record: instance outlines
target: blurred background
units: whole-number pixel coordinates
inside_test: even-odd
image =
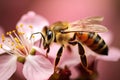
[[[0,25],[6,31],[8,31],[14,29],[17,22],[23,14],[27,13],[27,11],[31,10],[36,12],[36,13],[41,15],[45,17],[51,23],[62,20],[63,21],[71,21],[78,20],[85,17],[94,16],[104,16],[105,20],[104,18],[103,24],[112,32],[113,36],[113,40],[111,45],[120,49],[120,35],[119,37],[120,31],[120,0],[8,0],[0,0]],[[120,80],[120,75],[119,77],[120,71],[120,61],[116,62],[110,62],[100,61],[98,65],[100,66],[100,77],[96,80]]]

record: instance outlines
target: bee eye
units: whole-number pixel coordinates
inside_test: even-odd
[[[47,31],[47,37],[49,41],[53,36],[53,35],[52,31],[48,30],[50,31]]]

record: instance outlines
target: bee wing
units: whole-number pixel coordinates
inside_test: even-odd
[[[104,17],[91,17],[89,18],[88,18],[81,20],[70,23],[70,27],[66,30],[63,32],[105,32],[109,30],[104,26],[100,24],[102,22],[103,18]]]
[[[70,23],[73,24],[84,24],[82,23],[87,24],[100,24],[103,20],[104,18],[100,16],[94,16],[96,17],[91,17],[80,20]]]

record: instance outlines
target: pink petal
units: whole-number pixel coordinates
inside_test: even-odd
[[[17,57],[4,54],[5,55],[1,55],[0,58],[0,80],[8,80],[13,74],[14,72],[15,74],[16,69],[16,65]]]
[[[110,61],[118,61],[120,58],[120,49],[118,49],[113,47],[109,49],[109,53],[108,56],[97,56],[97,59],[101,60]]]
[[[43,17],[39,15],[32,11],[29,11],[29,12],[23,15],[19,21],[18,20],[17,26],[20,26],[22,23],[24,27],[23,27],[25,32],[27,33],[27,37],[30,37],[31,36],[31,32],[29,28],[28,28],[30,25],[33,26],[32,33],[39,32],[43,29],[44,26],[48,26],[49,24],[47,20]],[[37,35],[39,36],[35,37],[39,39],[38,37],[41,35]]]
[[[41,28],[45,27],[43,26],[48,26],[49,24],[47,20],[43,17],[39,15],[32,11],[27,12],[29,13],[24,14],[18,22],[17,25],[24,24],[22,25],[30,26],[31,25],[36,28],[37,26],[39,29],[38,31],[42,29]],[[38,29],[36,29],[36,30],[37,30]]]
[[[50,61],[46,58],[42,56],[37,56],[39,55],[33,56],[29,55],[26,59],[26,61],[23,68],[23,73],[26,79],[29,80],[48,80],[49,77],[53,74],[54,70],[54,68]]]
[[[0,49],[0,55],[5,53],[6,52],[2,49]]]
[[[2,47],[0,50],[0,54],[2,54],[6,53],[6,51],[2,49],[3,48],[7,50],[8,51],[9,51],[14,47],[11,45],[12,41],[9,37],[6,37],[4,41],[5,42],[0,43],[2,44]],[[8,42],[9,40],[9,44]],[[6,43],[7,43],[7,44],[6,45]],[[9,45],[9,46],[8,47],[8,45]]]

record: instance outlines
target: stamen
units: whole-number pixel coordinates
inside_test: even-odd
[[[27,52],[29,53],[29,51],[27,50],[31,49],[31,47],[33,44],[31,41],[30,44],[27,40],[29,40],[29,38],[27,36],[25,37],[22,36],[26,33],[24,33],[24,29],[20,27],[19,27],[18,31],[19,29],[18,34],[21,41],[19,41],[23,43],[21,44],[24,44],[26,47]],[[32,27],[30,24],[29,28],[31,29]],[[28,42],[29,44],[28,46]],[[32,32],[31,31],[31,33],[32,33]]]
[[[28,27],[32,29],[34,27],[31,25]]]
[[[18,30],[18,28],[20,27],[16,26],[16,30]]]
[[[10,31],[5,34],[7,35],[11,35],[13,33]]]
[[[15,37],[14,40],[18,43],[20,43],[19,39]]]
[[[26,33],[22,32],[18,32],[19,35],[24,35]]]
[[[25,36],[25,35],[23,27],[24,27],[22,23],[20,26],[16,26],[17,31],[15,30],[10,31],[5,34],[11,38],[6,38],[4,34],[1,35],[2,41],[4,43],[0,44],[0,48],[2,49],[7,53],[11,55],[14,55],[19,57],[20,56],[25,57],[25,56],[30,54],[33,55],[35,54],[35,50],[32,49],[33,45],[32,47],[33,43],[29,41],[28,42],[29,38],[23,36]],[[30,25],[29,28],[30,29],[32,30],[33,27]],[[34,40],[35,36],[32,36],[32,40],[30,41]],[[25,60],[21,61],[24,62],[24,61]]]
[[[17,58],[17,62],[18,61],[24,64],[25,60],[25,57],[20,56]]]
[[[26,48],[25,47],[23,41],[25,40],[21,40],[24,38],[22,37],[21,39],[19,34],[17,35],[14,29],[12,32],[10,30],[10,32],[7,32],[7,35],[9,35],[11,40],[13,41],[12,44],[13,46],[14,45],[15,50],[23,54],[23,53],[26,53],[28,55],[29,54]],[[12,33],[13,31],[13,33],[15,37],[12,36]],[[23,34],[22,31],[21,34]],[[18,37],[18,35],[19,35],[19,36]],[[13,43],[14,43],[15,44],[13,44]],[[25,55],[26,54],[24,54],[24,55]]]
[[[2,42],[6,41],[5,40],[5,37],[3,33],[2,35]]]
[[[27,49],[25,48],[25,46],[24,46],[25,44],[24,43],[23,37],[21,38],[22,34],[24,34],[22,32],[19,32],[21,35],[18,34],[18,35],[15,32],[13,32],[16,37],[16,38],[14,38],[17,43],[16,48],[17,48],[23,51],[24,50],[27,55],[28,53]],[[18,36],[19,35],[19,36]]]
[[[17,31],[15,30],[11,31],[14,33]]]
[[[14,46],[14,42],[11,42],[11,46]]]
[[[17,44],[16,41],[15,42],[13,35],[12,37],[12,32],[11,31],[6,33],[15,44]]]
[[[20,24],[20,27],[23,27],[23,24]]]
[[[2,48],[2,44],[0,44],[0,50]]]

